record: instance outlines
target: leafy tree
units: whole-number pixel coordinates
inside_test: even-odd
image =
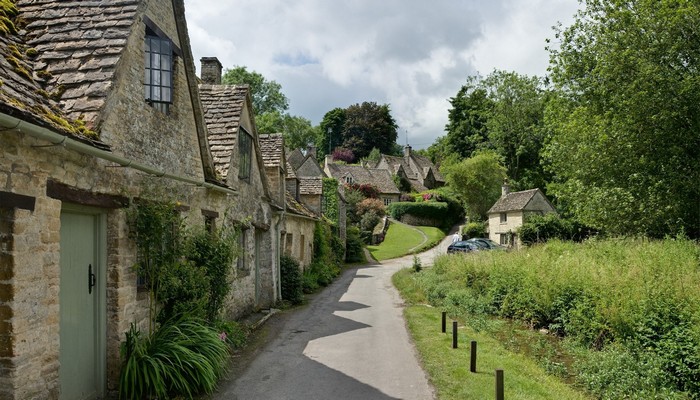
[[[317,141],[317,153],[321,156],[332,154],[334,149],[342,144],[343,132],[346,119],[346,113],[344,109],[340,108],[335,108],[325,114],[322,121],[319,126],[319,135]]]
[[[489,99],[487,91],[481,86],[478,77],[469,77],[467,83],[461,87],[456,96],[450,99],[451,108],[448,114],[448,123],[445,128],[447,134],[443,142],[437,145],[444,146],[442,151],[444,155],[446,146],[448,151],[456,153],[463,158],[471,157],[472,153],[478,149],[483,148],[488,141],[488,131],[486,126],[490,112],[494,103]]]
[[[544,121],[544,110],[545,98],[540,78],[521,75],[513,72],[494,71],[482,83],[487,90],[492,106],[486,126],[488,130],[489,147],[495,150],[504,160],[508,176],[517,188],[526,189],[545,186],[547,178],[541,166],[540,159],[540,152],[544,145],[545,136]]]
[[[306,148],[309,144],[314,144],[318,135],[318,131],[307,118],[282,114],[277,111],[272,111],[260,115],[256,120],[256,124],[259,133],[283,133],[285,140],[285,145],[291,149],[302,148]]]
[[[352,150],[357,158],[366,157],[374,147],[383,153],[391,153],[397,138],[397,124],[391,115],[389,105],[379,105],[374,102],[364,102],[361,104],[356,104],[349,107],[345,110],[345,122],[343,128],[343,146]]]
[[[540,78],[521,75],[516,73],[496,70],[484,79],[477,77],[470,77],[468,81],[450,101],[452,107],[449,111],[446,138],[435,146],[433,152],[439,152],[442,159],[448,159],[450,164],[454,163],[454,153],[461,158],[471,157],[478,150],[491,149],[497,152],[503,159],[514,188],[545,187],[549,177],[542,168],[540,161],[540,152],[544,145],[545,136],[544,121],[544,107],[547,96],[542,87],[543,83]]]
[[[253,71],[248,71],[245,66],[236,66],[232,69],[226,69],[222,78],[223,84],[248,84],[250,88],[254,112],[256,116],[269,112],[275,112],[284,113],[289,107],[287,98],[282,92],[280,84],[273,80],[269,81],[260,73]]]
[[[616,234],[642,234],[656,237],[684,232],[693,237],[700,237],[700,167],[700,29],[700,4],[694,0],[586,0],[573,25],[565,29],[559,28],[555,36],[562,42],[559,48],[550,50],[552,81],[559,95],[548,105],[547,121],[554,134],[547,147],[547,157],[557,178],[551,189],[582,223]]]
[[[482,151],[472,157],[449,167],[446,171],[446,180],[451,189],[463,203],[467,214],[470,218],[479,221],[486,220],[488,211],[498,199],[501,193],[501,186],[506,176],[506,169],[501,164],[498,155],[492,151]]]

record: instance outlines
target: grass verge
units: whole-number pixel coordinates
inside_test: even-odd
[[[420,304],[425,301],[425,295],[415,281],[413,272],[409,269],[405,269],[393,276],[394,285],[398,288],[408,305],[405,310],[409,330],[416,344],[424,366],[440,399],[489,399],[495,397],[495,369],[504,369],[505,396],[510,399],[587,399],[586,395],[576,391],[558,379],[548,374],[534,361],[522,355],[508,351],[495,339],[466,327],[462,326],[458,329],[459,349],[452,349],[452,338],[450,325],[446,334],[440,332],[440,310]],[[472,339],[478,342],[477,374],[469,372],[470,359],[469,344]]]

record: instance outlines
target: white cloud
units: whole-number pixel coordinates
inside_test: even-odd
[[[393,115],[401,127],[400,142],[404,144],[404,130],[408,130],[410,141],[418,148],[426,147],[442,134],[447,121],[448,99],[455,95],[468,76],[480,72],[487,75],[493,69],[514,70],[528,75],[545,73],[548,57],[544,49],[546,38],[552,36],[551,26],[560,20],[568,21],[577,8],[577,0],[500,0],[489,2],[473,0],[382,0],[359,0],[338,2],[323,0],[186,0],[187,16],[195,60],[205,56],[217,56],[226,68],[242,65],[280,83],[290,102],[290,113],[308,118],[316,125],[327,111],[365,101],[390,104]]]

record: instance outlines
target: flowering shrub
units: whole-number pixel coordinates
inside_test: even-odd
[[[355,157],[352,151],[352,150],[340,147],[334,150],[332,154],[334,160],[337,161],[343,161],[347,163],[352,163],[355,159]]]
[[[369,211],[373,211],[377,216],[382,217],[385,215],[385,207],[382,200],[375,198],[366,198],[357,204],[356,212],[359,217],[365,214]]]

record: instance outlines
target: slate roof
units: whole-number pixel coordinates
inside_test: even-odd
[[[428,174],[431,169],[434,177],[436,181],[445,183],[444,177],[440,173],[437,168],[432,162],[429,158],[423,156],[418,154],[411,153],[410,157],[419,167],[421,171],[416,171],[422,174],[422,178],[427,178]]]
[[[392,175],[396,175],[400,168],[402,168],[414,190],[421,192],[429,189],[423,183],[425,179],[429,174],[431,170],[436,181],[444,184],[445,180],[439,172],[437,167],[427,158],[416,154],[411,153],[410,158],[413,162],[412,164],[407,157],[401,157],[386,155],[381,156],[389,166],[389,170]],[[377,165],[382,161],[377,161]],[[418,169],[414,168],[418,165]]]
[[[286,163],[286,179],[292,179],[297,178],[296,174],[294,170],[288,161]]]
[[[281,162],[287,163],[283,160],[284,140],[282,134],[278,133],[279,134],[260,134],[259,139],[262,156],[265,167],[278,167],[283,166]]]
[[[4,8],[0,9],[0,17],[9,17],[14,24],[14,30],[6,21],[1,24],[10,31],[0,35],[0,81],[0,111],[61,133],[85,139],[94,136],[99,124],[99,116],[112,85],[117,64],[126,45],[132,26],[135,22],[139,0],[105,0],[83,1],[47,0],[16,0],[16,13]]]
[[[346,177],[351,175],[353,183],[364,184],[370,184],[376,186],[381,194],[400,194],[399,188],[398,190],[389,171],[385,169],[367,168],[357,165],[348,165],[331,163],[327,166],[332,177],[338,180],[341,184],[346,182]]]
[[[287,213],[299,215],[315,219],[318,219],[318,215],[302,204],[303,203],[298,202],[290,192],[286,191],[285,195],[286,201],[286,209]]]
[[[289,152],[287,156],[287,160],[289,163],[294,169],[295,170],[299,168],[303,163],[305,161],[305,157],[301,150],[297,148],[297,149],[294,150]]]
[[[523,210],[528,204],[540,189],[532,189],[524,191],[513,192],[501,197],[489,210],[488,213],[498,213],[502,212]]]
[[[204,118],[208,131],[208,140],[213,158],[215,169],[220,176],[226,179],[230,168],[232,154],[236,149],[236,142],[245,103],[249,90],[248,85],[200,85],[199,88],[201,101],[204,113]]]
[[[321,177],[299,177],[299,191],[301,195],[322,195],[323,189],[323,182]]]

